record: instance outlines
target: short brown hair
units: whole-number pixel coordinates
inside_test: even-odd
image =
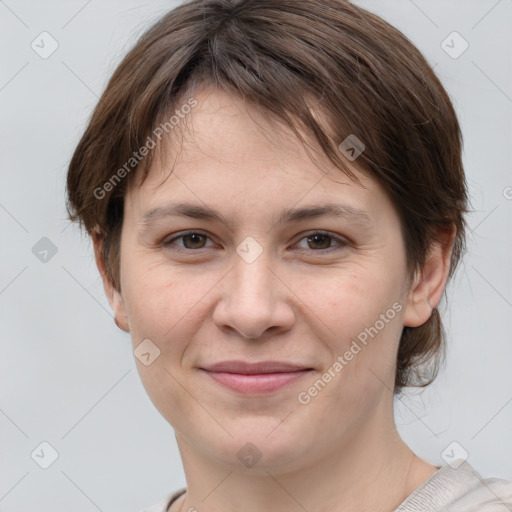
[[[410,274],[422,267],[438,228],[454,226],[456,231],[450,270],[451,278],[465,246],[465,219],[467,191],[461,156],[463,138],[451,100],[422,54],[402,33],[377,16],[345,0],[194,0],[174,8],[146,31],[116,69],[98,103],[71,160],[67,178],[69,219],[80,222],[90,235],[102,237],[104,262],[111,282],[120,290],[119,250],[125,192],[137,173],[142,184],[152,162],[152,151],[134,167],[134,172],[118,172],[185,96],[201,85],[212,85],[239,95],[274,119],[290,127],[305,145],[305,132],[337,168],[355,180],[338,147],[349,135],[355,135],[366,147],[356,163],[382,185],[399,211]],[[397,359],[395,394],[404,386],[426,386],[436,378],[445,350],[445,334],[437,308],[423,326],[403,329]],[[308,96],[316,99],[329,126],[322,126],[305,102]],[[115,173],[124,178],[112,183]]]

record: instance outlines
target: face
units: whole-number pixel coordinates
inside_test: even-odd
[[[391,415],[396,353],[403,325],[423,322],[414,311],[398,214],[384,190],[371,178],[351,166],[362,184],[352,181],[331,165],[321,169],[310,160],[300,142],[284,128],[277,129],[235,97],[213,90],[195,94],[198,104],[187,117],[179,152],[170,146],[162,161],[154,164],[144,184],[127,192],[121,242],[121,295],[114,291],[112,302],[119,324],[131,333],[134,349],[145,340],[146,361],[136,360],[141,379],[153,403],[175,430],[178,439],[204,456],[228,466],[243,467],[242,454],[256,450],[262,455],[255,469],[297,468],[344,447],[366,425],[387,414]],[[204,369],[214,364],[232,360],[248,362],[276,361],[293,364],[306,370],[270,377],[264,382],[262,376],[232,378],[229,382],[248,387],[233,389]],[[331,212],[312,211],[333,204]],[[205,215],[205,209],[215,212],[218,217]]]

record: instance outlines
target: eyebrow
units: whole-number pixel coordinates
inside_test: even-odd
[[[323,205],[316,205],[299,208],[288,208],[282,211],[276,223],[277,224],[291,223],[324,216],[341,217],[360,224],[371,224],[371,217],[364,211],[356,208],[349,205],[336,203],[328,203]],[[174,216],[179,216],[212,221],[217,221],[225,225],[232,231],[233,229],[232,222],[219,212],[209,207],[190,203],[170,203],[163,206],[159,206],[151,209],[146,212],[139,223],[142,227],[146,227],[155,222],[161,219]]]

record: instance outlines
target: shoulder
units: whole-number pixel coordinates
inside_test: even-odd
[[[436,512],[440,511],[447,512],[512,512],[512,482],[497,478],[483,478],[467,461],[454,461],[458,463],[441,467],[435,474],[417,489],[397,508],[395,512]]]
[[[175,491],[171,492],[167,494],[163,497],[155,504],[149,507],[143,509],[138,512],[167,512],[171,504],[181,496],[186,490],[185,487]]]
[[[472,472],[471,480],[468,478],[470,484],[467,491],[453,507],[448,509],[450,512],[460,510],[468,510],[468,512],[508,512],[512,511],[512,482],[503,479],[495,478],[482,478],[470,465],[468,470]]]

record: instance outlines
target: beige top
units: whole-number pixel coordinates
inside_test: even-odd
[[[496,478],[481,478],[468,462],[453,461],[451,465],[443,466],[403,501],[393,512],[512,512],[512,482]],[[186,492],[186,488],[182,488],[174,492],[168,494],[157,504],[139,512],[168,512],[170,505]]]

